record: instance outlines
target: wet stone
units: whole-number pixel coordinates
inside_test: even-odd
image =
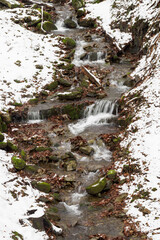
[[[92,147],[88,146],[83,146],[85,147],[80,147],[79,149],[81,153],[88,155],[92,155],[94,153],[94,149]]]
[[[104,177],[100,178],[99,180],[87,187],[86,188],[87,193],[92,195],[96,195],[101,192],[103,192],[101,191],[105,188],[106,184],[106,178]]]

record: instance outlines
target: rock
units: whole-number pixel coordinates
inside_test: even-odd
[[[42,26],[43,30],[47,32],[48,33],[54,30],[57,30],[57,28],[54,23],[49,21],[44,21],[46,22],[43,22]],[[40,24],[41,26],[41,24],[40,22],[37,26]]]
[[[58,93],[58,98],[61,100],[72,100],[79,99],[82,97],[82,93],[83,92],[79,91],[74,90],[76,91],[62,93]]]
[[[35,151],[39,152],[48,151],[52,152],[52,148],[48,147],[38,146],[40,147],[36,147],[35,150]]]
[[[18,151],[18,147],[12,143],[12,142],[8,140],[7,143],[7,150],[10,151]]]
[[[65,20],[64,23],[65,27],[70,28],[76,28],[77,26],[76,22],[75,22],[70,18],[69,18]]]
[[[125,81],[123,85],[127,86],[128,87],[133,87],[135,83],[136,82],[132,79],[129,79],[125,80]]]
[[[111,189],[112,185],[112,181],[110,180],[106,180],[106,185],[104,189],[104,191],[107,191]]]
[[[112,180],[115,180],[117,177],[117,172],[114,170],[109,170],[107,173],[107,177]]]
[[[80,147],[79,150],[83,153],[87,155],[92,155],[94,153],[94,149],[92,147],[88,146],[83,146],[85,147]]]
[[[14,0],[0,0],[0,3],[8,7],[8,8],[12,8],[21,7],[22,6],[18,1]]]
[[[42,70],[43,69],[43,65],[38,64],[34,66],[36,67],[36,69]]]
[[[11,160],[12,160],[13,165],[16,170],[23,170],[26,166],[26,165],[25,161],[21,159],[16,157],[17,156],[13,156]]]
[[[58,81],[55,81],[51,82],[51,83],[46,85],[45,88],[45,90],[53,91],[54,90],[58,87]]]
[[[51,162],[55,162],[55,163],[59,161],[59,157],[55,155],[51,155],[50,157],[49,155],[49,161]]]
[[[3,142],[4,140],[4,136],[0,131],[0,142]]]
[[[32,181],[31,183],[33,187],[37,189],[42,192],[49,193],[51,190],[51,185],[48,183],[44,182],[40,182]]]
[[[62,40],[62,41],[67,48],[71,49],[76,47],[76,42],[71,38],[67,38],[69,37],[65,38]]]
[[[48,219],[54,221],[60,221],[60,219],[61,219],[59,214],[58,213],[58,209],[55,207],[51,207],[47,209],[45,214]]]
[[[92,61],[97,61],[98,57],[97,56],[97,52],[91,52],[89,55],[89,60]]]
[[[101,192],[103,192],[101,191],[105,188],[106,184],[106,178],[104,177],[100,178],[99,180],[87,187],[86,188],[87,193],[93,195],[95,195]]]
[[[30,104],[34,105],[38,103],[38,98],[32,98],[34,99],[30,99],[29,102]]]
[[[38,171],[38,166],[34,165],[27,165],[24,170],[26,171],[24,172],[27,172],[29,174],[36,174]]]
[[[66,87],[70,87],[72,84],[68,81],[62,78],[60,78],[59,80],[58,78],[58,83],[63,86]]]
[[[59,193],[53,193],[54,200],[58,202],[62,201]]]
[[[25,151],[23,150],[22,149],[20,154],[22,159],[25,160],[26,160],[27,155]]]
[[[5,150],[7,149],[7,143],[5,142],[0,142],[0,149]]]
[[[78,10],[80,8],[85,6],[85,2],[82,0],[72,0],[72,6],[76,9],[74,10]]]
[[[68,172],[71,171],[75,171],[77,166],[77,164],[75,160],[73,161],[69,161],[68,163],[64,163],[66,164],[66,169]]]
[[[128,195],[127,193],[122,193],[124,194],[120,194],[115,200],[115,203],[120,203],[125,200]]]
[[[86,12],[85,9],[78,9],[77,12],[77,18],[79,18],[83,16],[85,16]]]
[[[83,27],[86,27],[91,28],[95,26],[96,20],[91,18],[88,18],[84,19],[80,19],[78,20],[78,24]]]

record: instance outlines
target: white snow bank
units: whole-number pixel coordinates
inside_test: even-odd
[[[11,239],[12,232],[17,232],[22,235],[25,240],[31,240],[29,239],[39,240],[43,240],[48,239],[47,235],[43,232],[40,232],[31,227],[31,223],[27,222],[27,218],[32,217],[41,217],[44,213],[44,209],[38,205],[35,201],[40,195],[39,191],[32,188],[30,182],[27,178],[23,179],[21,177],[17,177],[17,174],[9,172],[8,173],[8,169],[12,167],[11,160],[12,154],[8,154],[4,151],[0,149],[0,184],[1,188],[0,195],[0,211],[1,215],[0,222],[0,238],[5,240]],[[27,211],[32,209],[38,210],[35,213],[29,216],[27,215]],[[19,219],[25,222],[24,226],[20,224]]]
[[[17,16],[21,16],[19,18],[26,15],[27,9],[19,9],[17,15],[14,10],[1,11],[0,20],[0,44],[1,42],[0,55],[0,109],[4,108],[10,102],[26,102],[28,99],[33,97],[33,93],[40,92],[43,86],[52,80],[53,68],[54,62],[58,60],[56,52],[59,48],[56,46],[58,41],[50,35],[43,35],[34,33],[24,28],[19,25],[12,22],[10,18]]]
[[[113,0],[108,0],[95,4],[91,3],[87,3],[86,9],[90,12],[87,16],[88,17],[99,18],[97,19],[107,34],[112,38],[113,38],[113,43],[120,49],[122,49],[126,44],[132,40],[132,38],[131,33],[128,33],[122,32],[118,29],[111,29],[112,15],[112,8]]]
[[[140,86],[129,92],[134,94],[138,91],[142,91],[141,95],[144,97],[145,101],[137,108],[134,107],[135,115],[135,121],[129,125],[128,130],[129,136],[122,141],[121,146],[125,148],[129,146],[128,150],[130,151],[130,163],[132,164],[136,163],[140,166],[142,173],[137,173],[134,176],[134,180],[122,186],[121,191],[129,193],[129,197],[126,203],[126,208],[127,214],[131,216],[136,223],[139,229],[144,232],[148,232],[148,237],[154,240],[160,240],[160,230],[159,226],[160,212],[159,204],[160,200],[160,35],[159,33],[151,39],[150,48],[146,57],[143,57],[138,67],[132,75],[138,75],[145,80]],[[142,190],[149,193],[149,199],[138,199],[132,202],[132,196],[137,194]],[[118,161],[116,168],[120,171],[124,164],[128,164],[128,162],[123,161],[121,167]],[[149,213],[143,214],[142,209],[146,208]],[[137,128],[137,132],[133,133],[130,129]],[[133,157],[136,160],[132,162]]]

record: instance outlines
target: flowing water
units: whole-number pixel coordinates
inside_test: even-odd
[[[58,30],[54,31],[54,35],[59,34],[65,37],[71,37],[76,38],[77,45],[73,62],[76,66],[89,65],[98,69],[102,69],[107,72],[103,80],[104,84],[108,80],[112,83],[104,88],[108,96],[102,100],[95,100],[95,103],[85,108],[83,114],[83,118],[69,124],[64,127],[65,135],[60,136],[56,133],[50,132],[49,136],[53,144],[52,147],[55,153],[64,153],[72,151],[72,147],[68,139],[79,135],[88,140],[88,142],[94,150],[94,155],[88,156],[73,152],[77,160],[77,171],[73,172],[68,172],[58,166],[60,165],[51,164],[44,167],[50,169],[54,169],[55,172],[61,176],[66,176],[73,179],[71,182],[73,182],[74,188],[63,190],[60,194],[62,197],[62,201],[57,206],[61,219],[59,226],[63,228],[65,237],[59,236],[58,239],[73,240],[88,239],[89,235],[105,233],[104,234],[114,237],[122,235],[123,224],[121,220],[113,217],[109,218],[100,218],[100,212],[105,209],[101,207],[94,208],[91,204],[93,201],[98,202],[102,199],[91,195],[90,197],[85,191],[85,187],[94,182],[101,176],[99,169],[110,165],[112,156],[112,154],[106,147],[102,141],[98,136],[103,133],[111,133],[116,132],[118,128],[115,123],[115,121],[118,115],[118,107],[116,100],[120,97],[121,93],[129,89],[122,83],[126,80],[122,77],[130,71],[131,65],[129,62],[123,61],[117,64],[110,66],[105,63],[105,58],[107,55],[108,43],[106,43],[105,38],[95,33],[91,34],[91,39],[89,43],[85,41],[85,37],[89,32],[89,30],[78,26],[76,29],[66,29],[63,23],[65,19],[71,16],[77,22],[75,17],[68,6],[64,6],[54,5],[58,15],[58,19],[56,23]],[[29,123],[33,123],[42,120],[41,110],[45,108],[45,103],[42,104],[30,109],[28,116]],[[49,121],[41,122],[42,127],[46,127]],[[52,107],[59,100],[56,100],[51,103]],[[90,47],[91,51],[87,52],[87,47]],[[108,73],[108,69],[112,68],[112,71]],[[46,103],[46,109],[50,104],[50,103]]]

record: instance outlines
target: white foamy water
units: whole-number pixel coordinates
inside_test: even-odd
[[[81,211],[79,209],[79,204],[71,205],[66,204],[68,203],[63,202],[62,203],[64,206],[67,212],[72,215],[80,215],[81,213]]]
[[[81,193],[75,192],[77,193],[73,193],[71,197],[73,205],[74,204],[79,204],[82,198],[86,196],[88,194],[85,192]]]
[[[76,43],[77,47],[76,45],[76,50],[74,56],[73,64],[77,65],[75,66],[80,66],[84,64],[84,63],[87,64],[95,63],[98,64],[104,64],[105,62],[105,53],[103,52],[97,52],[97,58],[94,62],[93,59],[91,62],[91,53],[87,53],[84,49],[84,47],[88,46],[87,45],[86,42],[81,40],[82,41],[77,40]],[[88,54],[86,58],[85,60],[85,58],[82,60],[79,58],[85,53],[86,53]]]
[[[38,111],[29,111],[28,114],[28,123],[32,123],[30,124],[34,123],[38,123],[43,121],[40,117],[40,112]]]
[[[84,112],[84,118],[80,120],[75,124],[71,124],[68,126],[70,131],[74,134],[76,135],[82,132],[88,127],[95,125],[100,125],[105,124],[105,125],[109,124],[109,120],[113,118],[117,117],[118,113],[118,109],[116,103],[106,100],[100,100],[102,101],[97,101],[93,104],[87,107]]]
[[[91,146],[94,148],[95,152],[93,156],[93,159],[96,161],[100,161],[104,160],[105,161],[109,161],[111,158],[111,153],[106,147],[104,143],[102,143],[102,146],[99,146],[95,144]]]

